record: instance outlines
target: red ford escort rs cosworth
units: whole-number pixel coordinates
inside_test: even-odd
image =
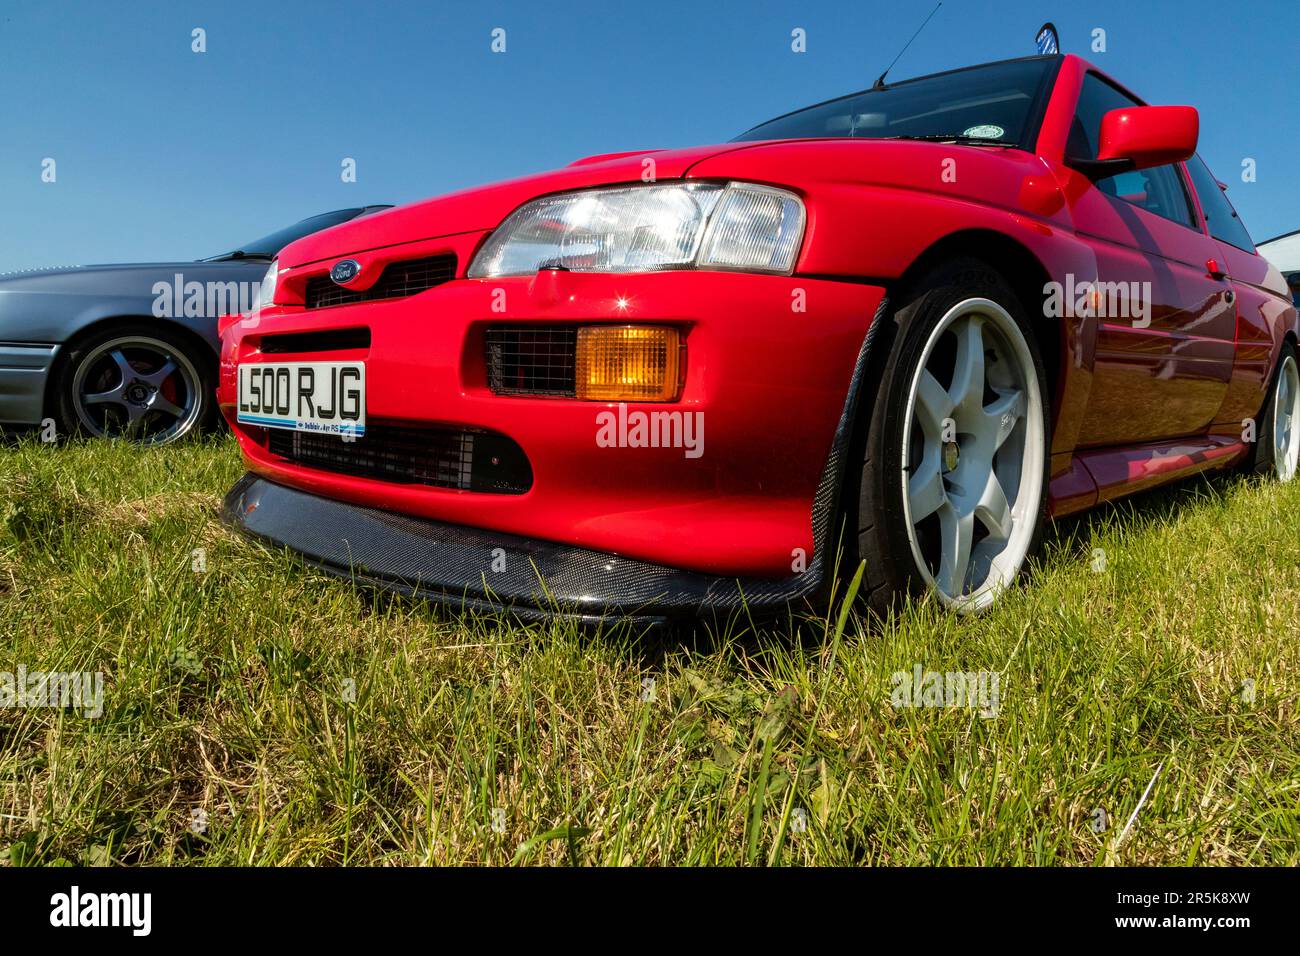
[[[779,117],[719,146],[592,156],[558,171],[443,196],[346,223],[288,245],[265,277],[261,309],[224,325],[218,397],[251,471],[228,495],[226,519],[337,574],[473,608],[512,606],[517,612],[666,617],[708,609],[771,608],[824,593],[836,567],[864,564],[863,595],[880,612],[902,594],[930,592],[959,611],[987,607],[1020,572],[1049,519],[1201,471],[1242,465],[1289,481],[1298,466],[1297,316],[1281,274],[1260,257],[1220,186],[1197,155],[1198,117],[1194,108],[1149,106],[1079,57],[1050,55],[988,64],[873,88]]]

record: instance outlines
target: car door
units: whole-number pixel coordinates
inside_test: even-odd
[[[1091,242],[1097,258],[1096,293],[1091,301],[1097,320],[1093,380],[1078,440],[1080,447],[1126,445],[1205,433],[1221,407],[1232,374],[1235,315],[1229,281],[1218,271],[1210,272],[1218,247],[1205,232],[1190,197],[1181,163],[1105,176],[1094,183],[1077,172],[1066,191],[1076,231]],[[1084,79],[1067,148],[1069,158],[1096,159],[1101,118],[1111,110],[1142,105],[1100,75],[1089,72]]]
[[[1236,344],[1231,385],[1215,420],[1224,434],[1245,433],[1245,423],[1255,417],[1262,405],[1274,368],[1274,329],[1284,322],[1284,314],[1287,310],[1286,289],[1276,268],[1258,254],[1249,234],[1219,183],[1199,156],[1194,156],[1186,165],[1209,233],[1215,243],[1219,267],[1228,276],[1235,294]]]

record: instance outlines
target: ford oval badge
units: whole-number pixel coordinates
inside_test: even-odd
[[[330,272],[330,278],[335,284],[343,285],[355,279],[361,271],[361,266],[356,260],[346,259],[340,261],[333,266]]]

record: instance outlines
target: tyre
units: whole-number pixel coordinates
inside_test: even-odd
[[[1300,455],[1300,368],[1297,363],[1296,348],[1288,341],[1284,341],[1269,393],[1264,406],[1247,464],[1248,469],[1257,474],[1270,476],[1284,482],[1292,480],[1295,476]]]
[[[172,330],[142,325],[122,325],[93,335],[74,344],[66,353],[55,375],[53,402],[58,424],[65,434],[80,434],[98,437],[119,437],[142,444],[160,445],[178,441],[212,426],[216,412],[213,356]]]
[[[884,361],[864,438],[857,501],[857,555],[865,563],[862,592],[870,609],[883,616],[905,595],[933,594],[942,604],[964,614],[987,608],[1012,583],[1039,546],[1046,520],[1050,433],[1044,364],[1020,302],[1004,278],[985,262],[963,258],[939,266],[920,281],[893,316],[888,332],[889,352]]]

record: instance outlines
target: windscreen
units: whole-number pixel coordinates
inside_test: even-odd
[[[336,211],[311,217],[238,247],[238,252],[247,257],[259,257],[272,258],[283,248],[296,240],[329,227],[351,220],[364,211],[364,207]]]
[[[762,124],[738,136],[734,141],[803,138],[847,137],[866,138],[921,137],[966,137],[1004,141],[1013,145],[1029,146],[1038,120],[1034,108],[1043,85],[1059,60],[1055,56],[1002,62],[917,79],[854,94],[794,112]]]

